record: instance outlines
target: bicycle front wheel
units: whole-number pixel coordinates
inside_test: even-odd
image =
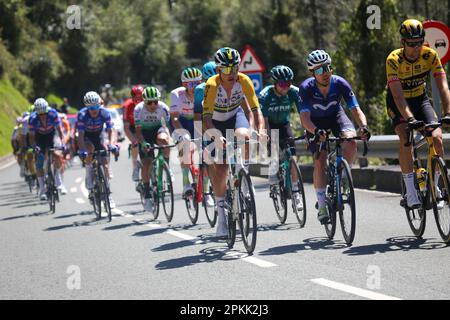
[[[302,176],[299,168],[297,163],[294,158],[291,158],[289,163],[290,173],[291,175],[292,170],[295,170],[298,178],[297,182],[293,181],[291,176],[292,186],[293,187],[296,185],[298,192],[300,196],[300,201],[302,201],[302,205],[300,206],[297,205],[294,195],[292,198],[292,204],[293,210],[302,229],[305,225],[306,221],[306,204],[305,193]],[[292,191],[293,195],[296,192]]]
[[[334,187],[335,189],[334,168],[332,167],[328,167],[328,177],[329,181],[326,190],[326,203],[328,210],[329,218],[328,222],[324,224],[324,227],[328,238],[331,240],[334,238],[336,229],[336,202],[335,195]]]
[[[161,198],[159,199],[162,203],[166,218],[169,223],[172,220],[174,211],[174,200],[173,187],[171,177],[170,169],[167,163],[164,163],[162,175],[162,183]]]
[[[231,194],[232,190],[228,183],[227,188],[227,193],[226,198],[224,204],[224,208],[225,214],[227,218],[228,231],[227,244],[229,249],[232,249],[234,245],[236,237],[236,221],[235,216],[233,212],[233,207]]]
[[[110,203],[109,197],[110,195],[110,191],[109,187],[108,182],[104,173],[104,170],[102,166],[100,166],[98,172],[99,176],[100,188],[100,197],[103,203],[105,211],[107,214],[108,221],[111,222],[112,218],[111,208]]]
[[[47,175],[47,196],[51,213],[54,214],[56,210],[56,199],[55,190],[57,194],[57,192],[56,188],[54,184],[54,180],[53,175],[51,171],[51,166]]]
[[[284,224],[287,218],[287,199],[286,194],[287,192],[284,186],[285,182],[284,181],[285,178],[283,170],[281,170],[280,179],[278,185],[271,186],[270,194],[270,198],[272,198],[273,203],[275,210],[275,212],[281,224]]]
[[[409,225],[413,233],[417,238],[421,238],[425,230],[426,220],[426,211],[424,203],[424,198],[421,192],[417,191],[418,195],[419,199],[421,199],[422,204],[420,208],[416,209],[412,209],[408,208],[407,204],[406,195],[406,187],[403,178],[401,178],[402,198],[401,204],[405,209],[406,214]],[[416,190],[417,190],[417,182],[415,176],[415,180]],[[416,172],[416,168],[414,168],[414,172]]]
[[[352,177],[350,168],[348,164],[344,158],[340,165],[338,172],[337,186],[338,194],[337,204],[339,212],[340,223],[345,242],[349,245],[353,242],[355,236],[356,222],[356,216],[355,197]]]
[[[206,166],[202,165],[201,168],[201,173],[200,171],[202,182],[203,180],[202,186],[203,190],[207,189],[209,191],[203,191],[202,204],[204,208],[206,216],[207,219],[211,227],[214,227],[217,221],[217,214],[218,214],[212,187],[209,182],[209,185],[205,186],[205,180],[204,178],[207,174],[207,170]],[[212,207],[207,205],[206,198],[207,196],[211,196],[214,201],[214,205]]]
[[[197,183],[195,182],[195,178],[193,173],[190,169],[190,174],[192,183],[191,186],[193,190],[193,192],[185,197],[185,203],[189,218],[192,224],[194,225],[197,223],[198,219],[199,209],[199,205],[197,199]]]
[[[438,157],[434,157],[432,161],[432,176],[438,178],[437,181],[434,181],[435,187],[435,191],[433,195],[433,210],[438,230],[441,237],[446,244],[450,243],[450,195],[449,188],[450,184],[447,172],[446,166],[442,158]]]
[[[243,242],[246,249],[249,254],[252,254],[254,250],[256,245],[257,231],[257,224],[256,211],[254,191],[250,176],[247,173],[244,169],[241,169],[239,173],[239,190],[238,194],[239,200],[239,225],[241,232]]]

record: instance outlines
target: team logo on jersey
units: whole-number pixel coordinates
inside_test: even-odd
[[[338,102],[337,101],[333,101],[329,103],[325,106],[321,104],[313,104],[313,108],[317,110],[318,109],[325,111],[329,109],[329,108],[334,106],[337,105]]]

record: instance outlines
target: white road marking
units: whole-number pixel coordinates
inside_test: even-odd
[[[85,197],[87,199],[88,199],[89,193],[85,186],[85,182],[83,181],[80,186],[80,189],[82,193]]]
[[[317,284],[348,293],[369,299],[376,300],[401,300],[401,299],[394,297],[367,290],[336,282],[332,281],[322,278],[312,279],[311,281]]]
[[[248,255],[244,253],[234,252],[229,252],[225,255],[232,257],[241,259],[246,262],[251,263],[258,266],[262,268],[265,268],[276,267],[277,265],[273,263],[251,256],[248,256]]]
[[[81,179],[83,178],[80,177],[76,178],[75,182],[78,183],[79,183],[83,180]]]
[[[387,192],[383,191],[371,190],[365,189],[355,188],[356,191],[361,192],[373,194],[378,194],[382,195],[391,196],[395,195],[400,196],[400,194],[399,193]]]
[[[76,188],[78,187],[74,187],[70,188],[70,190],[71,193],[76,193],[78,189]]]
[[[16,163],[16,160],[15,159],[11,161],[0,167],[0,171],[1,170],[5,169],[11,166],[15,163]]]
[[[86,203],[84,199],[80,198],[76,198],[75,201],[80,204],[85,204]]]

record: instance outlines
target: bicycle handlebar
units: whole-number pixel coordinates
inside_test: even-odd
[[[442,127],[442,123],[440,120],[439,122],[435,122],[427,124],[421,128],[415,131],[421,132],[422,136],[431,136],[432,132],[438,128]],[[405,131],[408,137],[408,141],[403,145],[406,147],[412,146],[411,145],[414,139],[414,129],[413,129],[408,126]]]

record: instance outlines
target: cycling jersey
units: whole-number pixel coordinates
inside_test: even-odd
[[[179,117],[188,120],[193,120],[194,108],[194,102],[189,100],[187,95],[187,91],[185,87],[179,87],[179,88],[172,90],[170,94],[170,113],[179,113]]]
[[[34,111],[30,116],[28,124],[28,129],[30,133],[36,133],[42,135],[47,135],[54,134],[56,127],[60,126],[60,119],[58,114],[56,110],[51,107],[46,114],[46,121],[45,126],[41,121],[39,115]]]
[[[129,98],[124,102],[122,106],[123,112],[123,121],[125,122],[129,122],[130,126],[135,126],[134,114],[134,110],[136,106],[136,105],[133,100],[134,99]]]
[[[201,113],[204,111],[203,110],[204,90],[206,85],[206,82],[203,82],[196,87],[194,93],[194,113]]]
[[[351,110],[358,106],[358,102],[352,89],[352,88],[348,82],[340,76],[332,75],[330,82],[330,86],[326,97],[323,96],[321,92],[317,87],[315,79],[313,77],[309,78],[302,83],[299,88],[299,100],[300,108],[299,113],[309,112],[311,116],[316,118],[325,117],[332,117],[337,114],[341,110],[343,110],[341,103],[342,98],[346,101],[347,107]]]
[[[97,117],[93,118],[90,114],[87,108],[83,108],[83,109],[79,111],[77,118],[77,128],[79,132],[89,132],[93,133],[94,132],[100,134],[105,124],[107,129],[113,129],[113,124],[110,113],[106,108],[100,107]]]
[[[436,51],[428,47],[424,46],[420,56],[415,62],[411,62],[406,59],[403,48],[392,51],[386,61],[386,71],[388,84],[394,81],[400,81],[403,89],[404,97],[409,98],[417,97],[422,95],[425,93],[426,79],[430,71],[432,72],[435,77],[441,74],[446,74]]]
[[[143,102],[139,103],[136,107],[134,111],[134,115],[136,127],[140,127],[144,130],[151,130],[162,127],[162,126],[166,127],[170,120],[169,113],[169,109],[167,105],[163,102],[159,100],[158,106],[154,112],[148,111]]]
[[[204,94],[203,116],[212,116],[212,119],[218,121],[226,121],[235,116],[246,97],[252,111],[258,109],[259,105],[251,79],[246,75],[242,73],[238,73],[238,79],[232,88],[230,96],[228,96],[220,80],[220,75],[211,76],[206,83]]]
[[[289,123],[290,117],[290,113],[294,104],[295,104],[298,110],[300,106],[298,96],[299,88],[292,85],[288,92],[285,96],[278,96],[275,92],[274,85],[269,85],[262,90],[259,95],[259,100],[262,112],[264,117],[268,119],[270,123],[283,125]]]

